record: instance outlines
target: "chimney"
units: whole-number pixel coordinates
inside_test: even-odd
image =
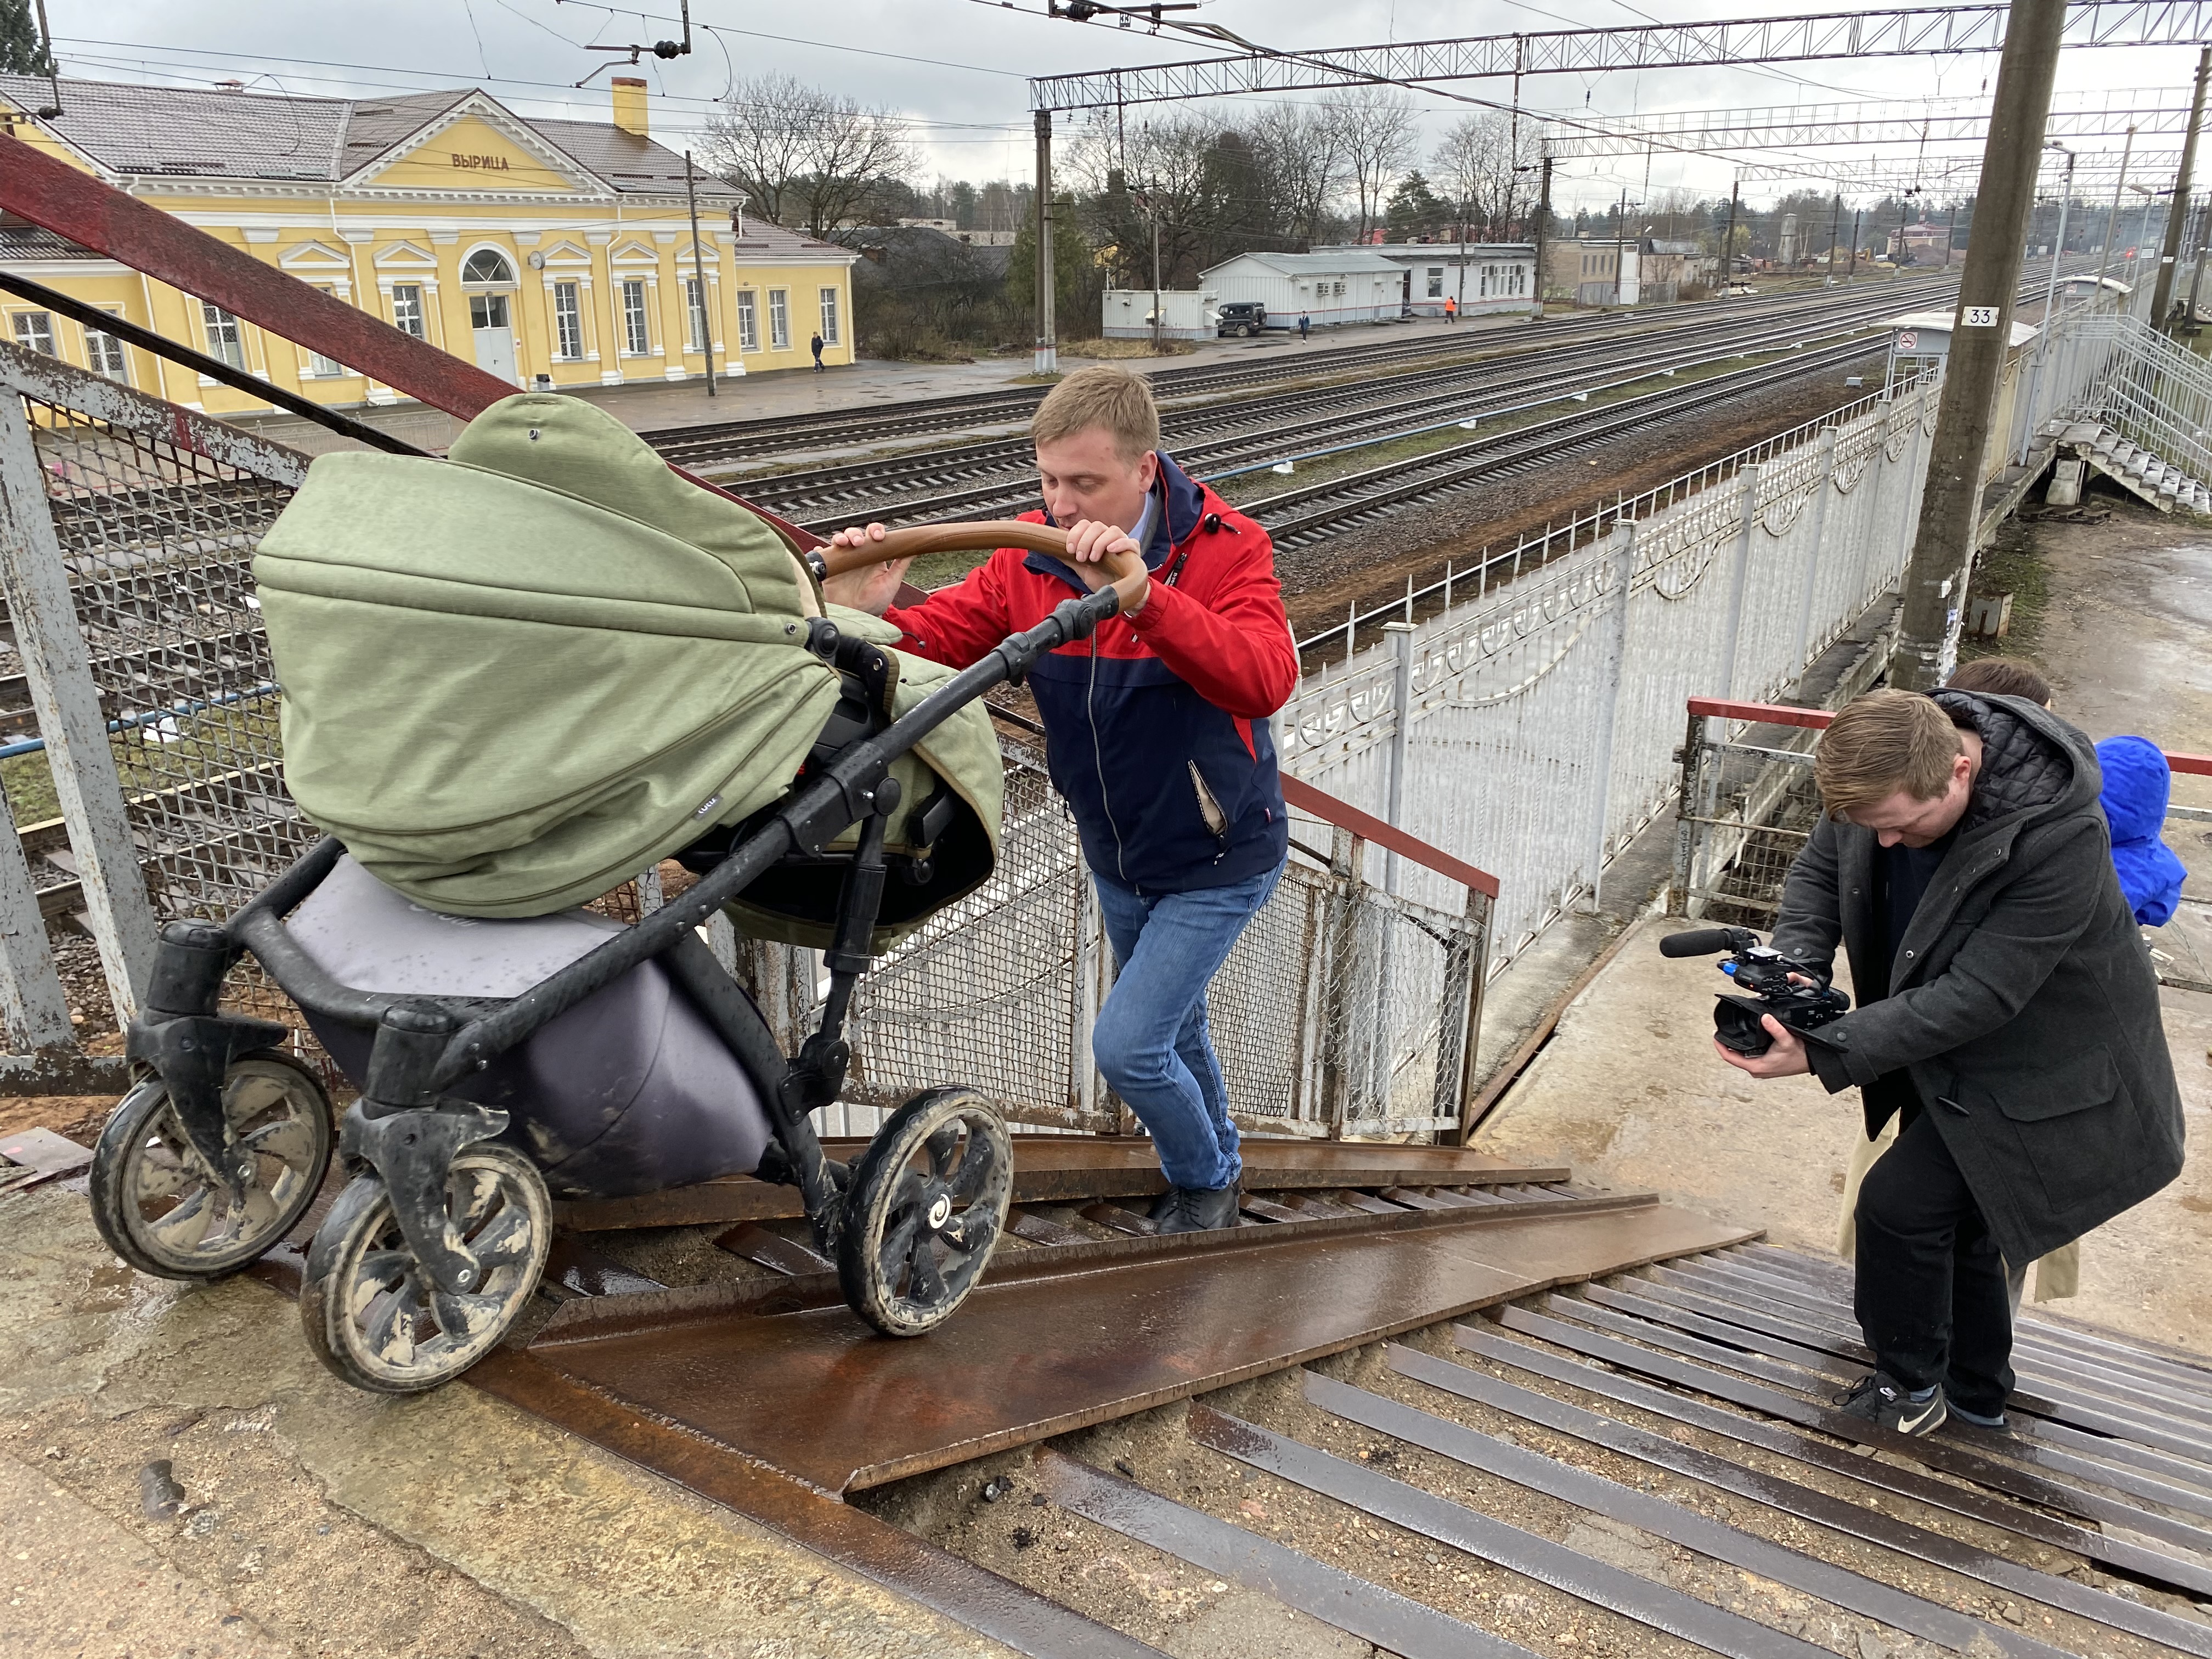
[[[641,137],[648,137],[648,121],[646,100],[647,82],[641,77],[615,77],[612,82],[612,110],[614,125],[621,130]]]

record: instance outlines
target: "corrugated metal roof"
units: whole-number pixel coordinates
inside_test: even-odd
[[[684,192],[685,172],[682,155],[651,141],[611,125],[563,119],[532,119],[527,125],[619,191],[660,194]],[[718,178],[695,165],[694,186],[702,203],[712,197],[719,204],[737,199],[738,192]]]
[[[18,222],[0,223],[0,261],[71,259],[97,260],[106,257],[45,228]]]
[[[1355,274],[1364,272],[1401,276],[1402,267],[1369,247],[1353,247],[1330,252],[1287,253],[1256,251],[1238,255],[1200,273],[1201,280],[1243,260],[1253,260],[1274,271],[1286,276]]]

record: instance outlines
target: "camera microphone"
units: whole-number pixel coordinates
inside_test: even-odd
[[[1737,935],[1745,930],[1717,927],[1682,931],[1662,938],[1657,945],[1662,956],[1672,958],[1708,956],[1740,949]]]

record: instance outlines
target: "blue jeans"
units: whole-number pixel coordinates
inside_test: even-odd
[[[1140,894],[1093,872],[1103,924],[1121,970],[1092,1033],[1093,1053],[1100,1073],[1148,1129],[1169,1182],[1178,1187],[1211,1190],[1233,1184],[1241,1173],[1237,1132],[1229,1116],[1225,1084],[1208,1034],[1205,992],[1246,926],[1273,894],[1283,870],[1279,866],[1234,885],[1164,895]]]

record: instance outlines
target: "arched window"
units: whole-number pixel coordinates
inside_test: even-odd
[[[515,282],[514,269],[507,258],[495,249],[480,249],[470,255],[462,270],[461,279],[465,283],[506,285],[512,286]]]

